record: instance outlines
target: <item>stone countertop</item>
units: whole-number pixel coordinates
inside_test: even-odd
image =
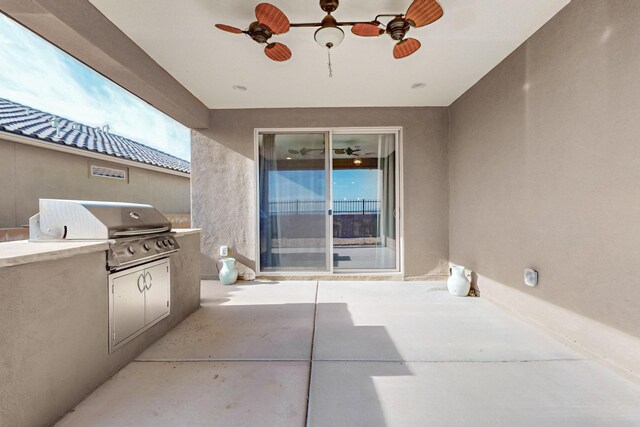
[[[0,243],[0,268],[5,267],[11,267],[30,263],[54,260],[92,252],[106,251],[109,244],[105,241],[45,242],[31,242],[27,240],[17,241]]]
[[[107,241],[72,241],[62,242],[58,241],[54,242],[31,242],[27,240],[16,241],[0,243],[0,268],[16,266],[30,263],[54,260],[82,254],[109,250]],[[201,233],[202,229],[173,229],[177,237]]]
[[[176,233],[176,237],[184,236],[193,234],[197,234],[202,233],[202,229],[194,228],[186,229],[178,229],[171,229],[173,230],[171,231]]]

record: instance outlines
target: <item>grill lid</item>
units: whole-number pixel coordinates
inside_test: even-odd
[[[30,240],[66,239],[73,240],[100,240],[153,234],[171,231],[171,223],[160,212],[150,205],[129,203],[49,199],[40,199],[39,204],[40,212],[30,219]]]

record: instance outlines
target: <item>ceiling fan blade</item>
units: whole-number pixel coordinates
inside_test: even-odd
[[[334,152],[335,150],[335,154],[340,154],[338,155],[345,154],[345,149],[335,149]]]
[[[278,8],[268,3],[261,3],[256,6],[255,13],[259,23],[263,24],[269,27],[274,34],[281,34],[289,31],[290,23],[286,15]]]
[[[414,53],[421,47],[421,43],[417,39],[409,38],[401,41],[397,43],[394,47],[393,52],[394,58],[398,59],[406,57]]]
[[[291,149],[290,149],[287,151],[291,154],[299,154],[299,151]]]
[[[266,46],[264,50],[267,56],[274,61],[281,62],[289,60],[291,58],[292,54],[289,48],[285,45],[281,43],[275,42],[276,43],[271,43]]]
[[[241,29],[231,26],[224,24],[215,24],[215,27],[221,30],[232,33],[236,34],[240,34],[244,32]]]
[[[353,34],[363,37],[374,37],[379,36],[385,32],[378,25],[371,23],[358,23],[353,25],[351,30]]]
[[[421,27],[432,23],[439,19],[443,16],[443,10],[436,0],[414,0],[414,1],[409,8],[404,18],[409,22],[409,24],[415,27]]]

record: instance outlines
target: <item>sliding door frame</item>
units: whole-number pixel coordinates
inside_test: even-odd
[[[254,162],[255,204],[254,214],[255,220],[255,246],[256,274],[262,276],[317,276],[338,274],[359,275],[381,275],[398,274],[402,275],[404,271],[404,231],[403,188],[403,156],[402,127],[322,127],[318,128],[254,128]],[[303,134],[324,133],[326,144],[329,148],[325,157],[326,184],[326,207],[333,212],[333,134],[390,134],[395,135],[396,151],[395,169],[396,167],[395,182],[396,190],[395,195],[396,217],[396,269],[358,269],[340,270],[335,274],[333,263],[333,215],[326,214],[325,228],[327,240],[326,249],[328,271],[261,271],[260,258],[260,224],[259,141],[260,134]]]
[[[395,147],[396,151],[394,184],[396,189],[394,202],[396,219],[395,223],[396,251],[395,269],[370,269],[362,268],[340,269],[335,273],[332,264],[331,274],[360,274],[364,275],[401,273],[404,271],[402,263],[402,257],[403,249],[401,244],[402,238],[402,215],[401,178],[403,174],[402,167],[401,136],[401,128],[389,127],[367,127],[363,128],[333,128],[330,133],[331,139],[331,148],[333,148],[333,135],[371,134],[375,135],[386,134],[395,136]],[[334,251],[333,242],[333,228],[331,231],[331,255]],[[331,175],[333,172],[333,159],[331,159]],[[330,154],[333,155],[333,149]],[[331,223],[333,226],[333,219]]]

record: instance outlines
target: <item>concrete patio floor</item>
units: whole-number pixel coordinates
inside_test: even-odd
[[[443,282],[276,282],[221,286],[217,281],[202,282],[202,307],[92,394],[64,418],[57,426],[305,426],[541,426],[640,425],[640,385],[624,378],[483,299],[450,297]]]

